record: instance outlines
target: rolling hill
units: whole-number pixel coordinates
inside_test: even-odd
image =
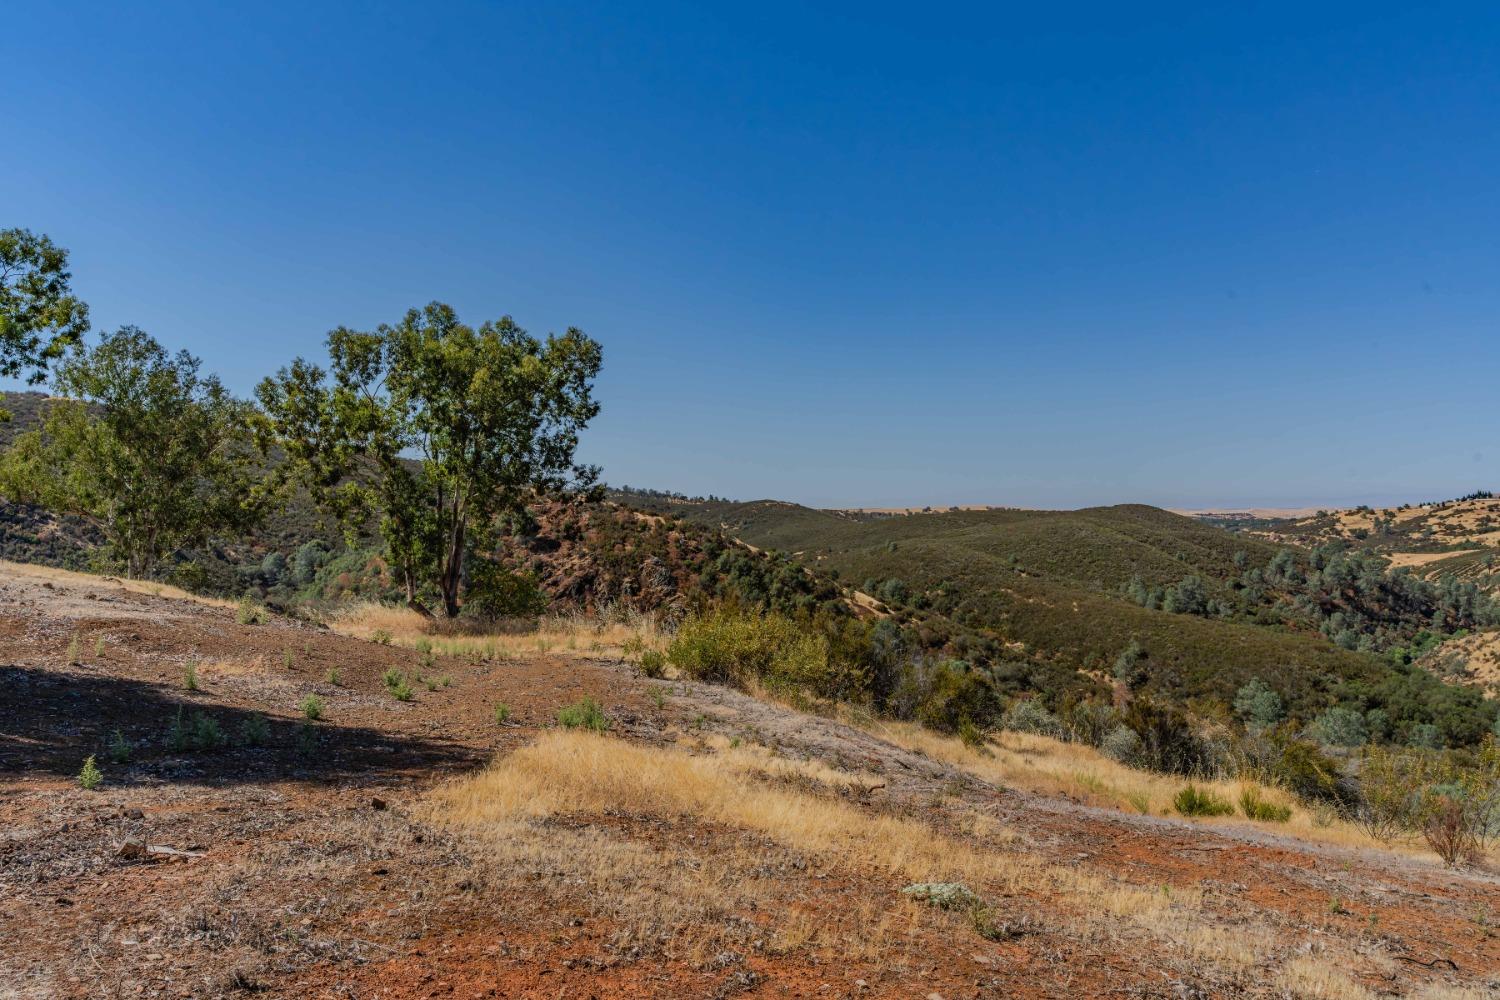
[[[1379,588],[1399,582],[1377,573],[1373,597],[1360,589],[1374,569],[1352,582],[1324,583],[1300,550],[1148,506],[1126,505],[1070,511],[956,510],[895,516],[813,509],[778,501],[738,503],[620,494],[621,502],[719,527],[731,536],[833,572],[846,584],[872,596],[891,616],[964,656],[972,653],[961,635],[930,636],[950,623],[959,631],[991,640],[1003,650],[996,659],[1044,663],[1102,677],[1132,641],[1146,650],[1146,691],[1212,711],[1231,702],[1238,688],[1254,677],[1271,684],[1304,717],[1353,690],[1392,683],[1392,655],[1376,655],[1369,639],[1360,650],[1330,641],[1330,635],[1352,624],[1381,639],[1382,648],[1414,641],[1430,626],[1431,610],[1404,591],[1389,594]],[[1190,579],[1201,585],[1205,601],[1201,613],[1177,613],[1131,599],[1129,593],[1169,590]],[[1302,566],[1269,584],[1256,583],[1279,557]]]

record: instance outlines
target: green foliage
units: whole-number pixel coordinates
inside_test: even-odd
[[[1135,644],[1119,669],[1132,690],[1177,706],[1230,706],[1242,688],[1257,679],[1281,699],[1283,715],[1307,722],[1335,702],[1387,712],[1391,738],[1406,743],[1417,725],[1436,725],[1446,746],[1474,745],[1496,721],[1496,706],[1479,692],[1448,684],[1417,668],[1404,672],[1375,652],[1416,642],[1439,612],[1448,629],[1488,620],[1494,610],[1475,591],[1458,584],[1429,584],[1409,573],[1392,572],[1379,557],[1333,549],[1305,553],[1269,545],[1153,508],[1124,506],[1077,511],[965,511],[904,517],[854,516],[777,503],[682,502],[631,496],[626,501],[727,530],[760,548],[815,554],[819,572],[838,570],[844,579],[865,581],[865,592],[878,593],[882,581],[901,580],[913,598],[884,624],[898,633],[905,652],[889,669],[875,665],[872,686],[879,706],[898,685],[910,656],[960,659],[993,672],[1006,695],[1039,694],[1050,704],[1099,694],[1083,671],[1105,672]],[[1158,610],[1171,586],[1202,614],[1171,614]],[[1004,661],[1023,657],[1031,662],[1025,674]]]
[[[249,715],[240,723],[239,740],[243,746],[253,748],[262,746],[269,740],[270,730],[267,718],[262,713],[254,713]]]
[[[404,702],[412,700],[413,690],[406,674],[393,667],[386,670],[382,678],[385,688],[396,700]]]
[[[269,619],[266,610],[251,598],[247,596],[241,598],[236,609],[236,620],[239,625],[257,625],[266,623]]]
[[[249,528],[263,516],[264,491],[257,486],[245,404],[233,399],[214,376],[199,376],[199,360],[184,352],[172,356],[145,332],[129,326],[104,337],[95,348],[73,352],[59,367],[54,382],[61,399],[49,405],[42,427],[19,436],[0,462],[0,488],[9,496],[81,518],[103,535],[110,553],[131,577],[150,576],[166,554]]]
[[[1182,815],[1191,817],[1232,815],[1235,807],[1228,801],[1216,795],[1212,791],[1188,784],[1174,796],[1174,807]]]
[[[1284,742],[1272,764],[1271,773],[1275,780],[1300,798],[1314,801],[1337,802],[1343,801],[1348,797],[1341,781],[1341,771],[1337,762],[1326,756],[1316,744],[1303,740],[1292,739]]]
[[[461,612],[466,616],[485,620],[508,619],[534,619],[546,611],[548,598],[538,585],[535,574],[508,572],[491,560],[475,558],[469,561],[467,569],[469,579]]]
[[[94,755],[90,755],[85,759],[77,781],[84,790],[94,790],[103,782],[103,774],[97,766]]]
[[[322,700],[318,695],[310,693],[303,698],[299,704],[299,708],[305,718],[311,721],[316,721],[322,718],[324,710],[324,705]]]
[[[1359,747],[1368,741],[1368,732],[1364,715],[1357,710],[1338,704],[1326,710],[1315,719],[1311,728],[1312,735],[1325,745],[1340,747]]]
[[[65,351],[80,341],[89,327],[87,306],[71,294],[67,251],[53,244],[47,236],[35,234],[24,228],[0,229],[0,378],[23,378],[32,385],[43,380],[48,364],[63,356]],[[0,422],[9,417],[1,410]]]
[[[981,728],[989,728],[998,722],[1002,713],[1002,700],[990,677],[963,660],[945,660],[938,662],[919,661],[908,665],[887,707],[900,718],[913,718],[929,727],[943,732],[954,733],[966,722]]]
[[[197,663],[196,659],[190,659],[184,669],[183,680],[183,685],[186,690],[191,691],[195,691],[199,690],[199,684],[197,674]]]
[[[557,720],[560,725],[569,729],[581,728],[603,733],[611,727],[611,720],[606,716],[598,702],[591,697],[587,697],[558,711]]]
[[[1195,774],[1212,772],[1214,763],[1212,750],[1200,739],[1187,716],[1180,709],[1138,697],[1132,701],[1122,722],[1141,739],[1136,758],[1143,767],[1164,773]]]
[[[393,640],[391,633],[384,629],[376,629],[371,636],[371,641],[381,645],[390,645]]]
[[[1007,730],[1030,733],[1055,737],[1061,735],[1061,727],[1056,717],[1033,699],[1018,699],[1012,703],[1006,711],[1001,724]]]
[[[1133,636],[1129,643],[1115,660],[1112,671],[1114,677],[1131,688],[1139,687],[1147,680],[1148,676],[1144,662],[1147,656],[1146,651]]]
[[[641,674],[648,678],[659,679],[665,676],[665,670],[667,663],[667,657],[661,650],[647,649],[641,652],[638,663]]]
[[[1262,728],[1274,725],[1284,716],[1284,708],[1280,697],[1275,690],[1271,688],[1258,678],[1252,678],[1235,693],[1234,710],[1248,725]]]
[[[1104,736],[1099,745],[1099,749],[1107,756],[1121,763],[1129,765],[1137,761],[1140,752],[1141,742],[1139,735],[1125,725],[1117,725]]]
[[[1254,786],[1248,786],[1241,791],[1239,802],[1242,814],[1247,818],[1260,821],[1281,823],[1289,820],[1292,813],[1291,807],[1277,804],[1265,799],[1260,789]]]
[[[341,686],[341,679],[339,669],[330,666],[325,677],[327,683],[336,687]]]
[[[309,757],[315,754],[319,748],[320,739],[317,728],[305,722],[299,727],[294,743],[294,750],[299,756]]]
[[[111,763],[122,764],[129,761],[133,752],[133,745],[124,735],[120,729],[115,729],[112,734],[107,749],[107,758]]]
[[[957,730],[957,734],[961,742],[968,748],[984,753],[988,752],[987,739],[985,731],[970,721],[966,719],[960,721]]]
[[[806,690],[820,697],[853,699],[868,689],[868,671],[857,660],[843,658],[826,633],[775,613],[759,615],[728,606],[690,616],[681,624],[666,653],[667,660],[687,677],[729,684],[743,688],[757,681],[788,689]]]
[[[510,707],[507,703],[501,702],[495,705],[494,712],[494,717],[497,725],[503,725],[509,720],[511,713]]]
[[[502,512],[518,510],[532,491],[592,486],[598,471],[573,462],[579,432],[599,412],[590,392],[602,360],[599,345],[575,329],[541,343],[506,317],[476,329],[460,323],[452,308],[435,302],[369,334],[339,327],[328,335],[329,373],[300,359],[261,383],[256,393],[267,416],[262,438],[281,447],[288,458],[287,471],[297,477],[320,505],[356,531],[377,514],[388,558],[413,604],[423,584],[437,588],[449,617],[458,615],[465,558]]]
[[[200,711],[185,719],[183,710],[180,706],[169,728],[167,742],[169,748],[175,752],[215,750],[224,746],[227,740],[215,719]]]

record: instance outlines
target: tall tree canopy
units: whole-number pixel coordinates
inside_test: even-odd
[[[574,462],[579,433],[599,411],[591,389],[601,365],[601,346],[575,328],[541,342],[506,317],[474,328],[460,322],[451,306],[435,302],[369,334],[339,327],[328,335],[329,371],[299,359],[262,383],[256,392],[266,418],[267,440],[282,447],[292,469],[320,505],[354,529],[378,514],[389,561],[402,578],[410,605],[420,608],[419,589],[430,584],[437,590],[449,617],[459,613],[466,555],[485,541],[499,513],[520,508],[534,492],[593,487],[599,470]]]
[[[63,355],[67,348],[79,342],[88,329],[88,307],[71,294],[67,251],[53,244],[49,238],[20,228],[0,230],[0,377],[23,377],[32,384],[43,380],[49,363]]]
[[[162,559],[179,549],[249,528],[261,514],[254,443],[249,431],[249,405],[232,398],[214,376],[199,376],[200,361],[186,352],[171,355],[143,330],[125,326],[90,349],[76,349],[59,367],[53,386],[63,398],[50,404],[41,427],[20,436],[0,461],[0,492],[13,499],[37,503],[55,511],[84,517],[102,531],[114,556],[130,576],[151,576]]]

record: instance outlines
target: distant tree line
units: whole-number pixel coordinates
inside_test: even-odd
[[[375,522],[388,564],[396,568],[410,605],[425,611],[429,593],[447,616],[458,615],[466,593],[512,583],[476,561],[491,542],[496,520],[540,493],[590,491],[598,471],[574,461],[580,432],[599,411],[591,392],[603,358],[600,345],[576,329],[538,340],[506,317],[474,327],[461,323],[452,308],[436,302],[367,333],[340,327],[329,334],[327,367],[299,358],[258,385],[255,402],[236,399],[187,352],[171,353],[144,331],[129,325],[87,344],[88,310],[71,292],[66,252],[45,237],[14,228],[0,232],[0,374],[38,382],[51,373],[54,394],[38,427],[18,435],[0,460],[0,494],[82,519],[99,531],[117,568],[133,576],[155,576],[163,562],[188,547],[252,530],[295,491],[302,491],[353,535]],[[284,567],[266,566],[265,573],[282,576]]]

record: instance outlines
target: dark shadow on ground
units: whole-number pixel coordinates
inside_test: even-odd
[[[489,754],[482,748],[326,721],[310,722],[271,717],[254,710],[215,703],[201,694],[190,700],[161,685],[117,677],[69,673],[0,664],[0,777],[32,774],[77,776],[85,758],[92,754],[112,785],[166,782],[233,784],[282,779],[317,781],[356,780],[363,776],[388,780],[393,774],[464,768],[480,764]],[[117,731],[129,749],[127,761],[112,752]]]

